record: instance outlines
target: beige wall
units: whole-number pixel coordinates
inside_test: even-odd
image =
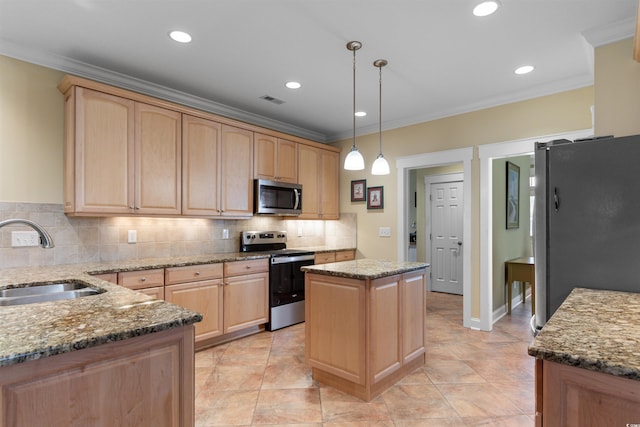
[[[595,50],[595,127],[596,135],[602,136],[607,135],[622,136],[640,134],[640,64],[632,59],[633,47],[633,39],[627,39],[622,41],[601,47]]]
[[[6,57],[0,55],[0,200],[18,202],[62,203],[63,115],[63,96],[57,89],[57,85],[62,78],[63,73]]]

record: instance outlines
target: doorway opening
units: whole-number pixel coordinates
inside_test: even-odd
[[[398,240],[397,259],[404,262],[409,259],[409,245],[412,221],[409,216],[409,203],[414,203],[415,195],[410,186],[410,174],[412,170],[457,164],[462,165],[461,169],[464,179],[462,189],[464,199],[471,201],[472,178],[471,173],[471,161],[473,157],[473,147],[450,150],[438,152],[421,154],[396,159],[397,174],[397,207],[398,229],[401,236]],[[471,259],[470,250],[462,251],[463,303],[463,326],[480,330],[480,319],[471,317]],[[466,247],[472,247],[471,224],[471,202],[463,205],[463,232]]]

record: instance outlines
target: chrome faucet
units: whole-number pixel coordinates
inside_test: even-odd
[[[0,221],[0,229],[6,225],[15,224],[21,224],[26,225],[32,228],[39,233],[40,240],[40,246],[43,248],[54,248],[54,243],[52,238],[49,234],[43,227],[32,221],[24,219],[7,219],[9,220]]]

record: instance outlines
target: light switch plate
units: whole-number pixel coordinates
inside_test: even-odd
[[[229,229],[223,229],[222,236],[223,239],[229,239]]]
[[[379,230],[379,236],[382,237],[389,237],[391,236],[391,232],[390,227],[380,227]]]
[[[128,230],[128,243],[132,244],[137,242],[137,231],[135,230]]]

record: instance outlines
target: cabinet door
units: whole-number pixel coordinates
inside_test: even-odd
[[[183,115],[183,136],[182,147],[183,151],[182,190],[182,215],[212,216],[220,214],[219,198],[220,168],[218,167],[221,124],[208,120],[187,115]]]
[[[336,261],[336,253],[334,252],[328,252],[324,253],[321,253],[315,254],[314,260],[314,264],[321,264],[332,263]]]
[[[298,144],[293,142],[281,139],[278,140],[276,155],[275,180],[283,182],[294,183],[298,183],[298,164],[297,160],[298,148]]]
[[[67,121],[75,119],[75,128],[72,135],[67,135],[67,151],[71,150],[75,151],[75,175],[66,170],[65,178],[75,180],[75,208],[64,207],[77,213],[90,213],[123,214],[129,213],[134,201],[134,101],[83,88],[77,86],[75,112],[67,108]]]
[[[221,216],[252,216],[253,212],[253,132],[226,125],[222,125],[221,134],[221,149],[220,153],[221,183],[220,189],[221,195]]]
[[[136,193],[135,212],[141,214],[180,214],[181,210],[181,113],[141,103],[135,103],[135,140],[136,178],[135,183]]]
[[[370,326],[371,366],[371,380],[374,384],[399,369],[402,364],[401,347],[402,333],[400,321],[401,306],[400,301],[401,275],[396,275],[377,279],[371,282],[369,295],[370,313],[369,322]]]
[[[401,314],[402,324],[400,325],[402,329],[402,353],[403,363],[407,363],[425,354],[425,318],[426,314],[425,299],[425,289],[426,281],[424,271],[418,273],[407,273],[402,276],[401,289]]]
[[[321,150],[320,160],[321,162],[321,186],[320,197],[321,195],[320,211],[322,219],[339,219],[339,153],[326,150]]]
[[[195,330],[196,342],[223,334],[223,294],[222,279],[209,280],[168,286],[165,287],[165,297],[166,301],[176,304],[202,314],[203,320],[195,324]]]
[[[268,304],[268,272],[225,278],[224,293],[224,333],[230,333],[249,327],[267,323],[269,319]]]
[[[352,260],[356,259],[355,258],[355,250],[346,250],[344,251],[337,251],[335,254],[335,258],[336,262]]]
[[[320,175],[319,162],[320,150],[314,147],[304,145],[300,145],[298,150],[299,172],[299,182],[303,187],[302,212],[298,219],[316,219],[320,218]]]
[[[276,160],[277,144],[278,142],[276,137],[256,133],[254,143],[254,178],[259,179],[275,180],[276,176]]]

